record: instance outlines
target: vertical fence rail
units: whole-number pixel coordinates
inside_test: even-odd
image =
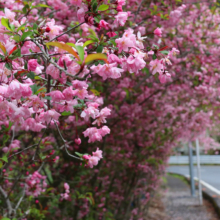
[[[197,168],[198,182],[199,198],[199,202],[201,206],[203,203],[202,191],[201,182],[201,176],[200,161],[200,155],[199,146],[199,142],[197,138],[196,141],[196,146],[197,162]]]
[[[189,165],[190,177],[191,193],[192,196],[195,197],[195,189],[194,174],[193,159],[193,153],[192,144],[190,141],[188,145],[189,155]]]

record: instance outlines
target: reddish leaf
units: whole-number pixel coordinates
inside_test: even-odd
[[[10,56],[17,48],[17,46],[15,46],[9,53]]]

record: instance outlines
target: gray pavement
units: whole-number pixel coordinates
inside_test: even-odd
[[[220,190],[220,166],[202,166],[201,164],[201,179],[214,187],[219,190]],[[185,175],[189,175],[189,166],[170,166],[167,168],[167,172],[172,172],[181,174]],[[194,176],[197,177],[197,169],[195,165],[194,168]]]

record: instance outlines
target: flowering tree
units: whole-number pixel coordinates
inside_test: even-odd
[[[176,1],[147,1],[119,0],[115,1],[101,0],[62,0],[32,1],[11,0],[1,1],[0,50],[0,121],[1,125],[0,182],[0,213],[3,219],[74,219],[141,219],[146,213],[146,207],[151,195],[158,185],[171,149],[182,139],[193,139],[213,126],[219,120],[218,111],[219,101],[217,84],[220,77],[216,73],[218,65],[218,31],[216,26],[219,19],[217,3],[213,2],[190,5],[181,4]],[[210,36],[206,34],[208,26]]]

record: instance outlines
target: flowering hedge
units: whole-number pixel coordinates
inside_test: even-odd
[[[187,1],[116,0],[57,0],[33,1],[9,0],[0,2],[0,128],[0,214],[4,220],[11,219],[85,219],[90,220],[101,219],[105,220],[116,219],[143,219],[147,214],[147,205],[160,181],[160,176],[164,173],[166,162],[172,148],[176,146],[180,140],[192,140],[212,128],[219,121],[218,56],[219,37],[218,22],[220,18],[218,11],[219,4],[214,1],[191,4]],[[214,140],[205,138],[210,142],[215,146]]]

